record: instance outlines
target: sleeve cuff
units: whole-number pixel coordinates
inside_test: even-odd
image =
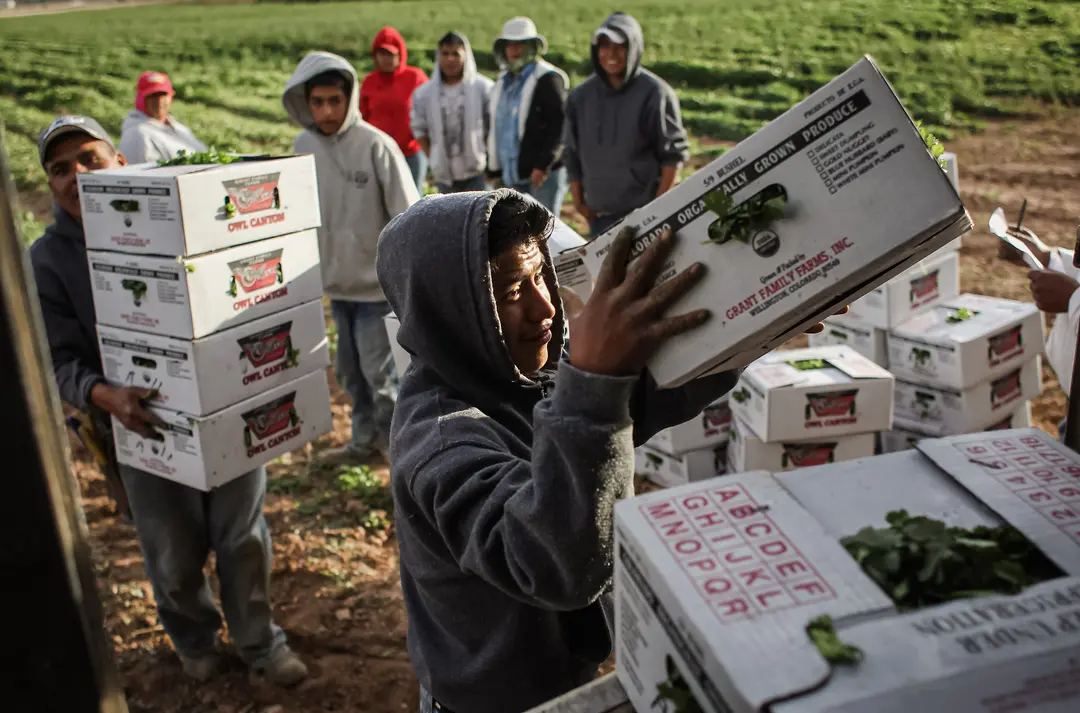
[[[553,402],[553,409],[556,413],[570,417],[586,418],[591,421],[602,423],[622,424],[631,421],[630,400],[637,382],[638,377],[620,377],[594,374],[577,369],[564,359],[559,365]]]
[[[84,379],[80,394],[81,403],[77,404],[73,404],[79,411],[88,411],[91,405],[91,394],[94,387],[99,384],[107,383],[105,379],[98,375],[92,375]]]

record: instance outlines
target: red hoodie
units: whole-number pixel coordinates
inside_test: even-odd
[[[406,157],[414,155],[420,150],[420,145],[413,136],[410,127],[410,115],[413,91],[428,80],[427,75],[419,68],[407,66],[407,49],[403,38],[397,30],[391,27],[384,27],[375,36],[371,50],[373,54],[380,47],[387,45],[396,47],[400,55],[400,62],[396,70],[390,74],[376,70],[365,76],[360,89],[360,111],[364,120],[391,136],[397,143]]]

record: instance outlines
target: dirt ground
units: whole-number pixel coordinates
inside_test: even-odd
[[[408,662],[405,644],[406,624],[398,580],[397,553],[391,530],[367,530],[358,523],[354,498],[334,487],[333,473],[306,471],[312,453],[342,442],[348,433],[347,400],[335,391],[335,433],[270,466],[271,486],[266,510],[274,541],[273,594],[277,618],[312,671],[309,680],[291,692],[250,681],[236,659],[219,679],[199,686],[185,679],[158,622],[132,527],[113,515],[103,481],[89,463],[85,449],[73,444],[74,467],[80,484],[106,610],[107,625],[131,711],[171,713],[312,713],[316,711],[357,711],[389,713],[416,709],[417,685]],[[1001,204],[1014,219],[1024,198],[1029,201],[1025,223],[1050,244],[1071,246],[1080,211],[1080,112],[1074,111],[1036,122],[995,123],[982,134],[952,142],[948,148],[958,153],[962,195],[976,223],[975,233],[965,238],[962,253],[962,290],[1030,301],[1024,268],[996,260],[997,242],[985,230],[989,214]],[[1054,434],[1066,403],[1049,368],[1044,369],[1045,391],[1034,403],[1036,424]]]

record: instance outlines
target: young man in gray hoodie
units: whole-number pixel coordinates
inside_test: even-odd
[[[417,88],[413,96],[411,115],[411,131],[429,158],[432,174],[440,193],[484,190],[487,162],[487,142],[489,130],[489,102],[494,82],[477,71],[475,59],[467,36],[451,31],[438,41],[436,66],[429,81]]]
[[[519,713],[591,680],[610,652],[613,506],[618,499],[632,495],[634,448],[659,430],[691,418],[735,384],[734,372],[705,377],[679,389],[659,391],[644,370],[647,359],[668,338],[703,324],[707,311],[675,316],[665,313],[704,274],[701,265],[652,288],[673,240],[668,234],[627,267],[632,241],[626,234],[612,251],[584,309],[570,323],[569,349],[563,352],[564,312],[546,242],[553,217],[532,198],[504,188],[495,192],[451,195],[422,201],[390,222],[380,238],[377,275],[401,323],[397,341],[411,356],[394,418],[391,467],[402,584],[408,615],[409,653],[422,687],[421,710],[466,713]]]
[[[305,129],[294,141],[294,152],[314,154],[317,173],[322,221],[318,236],[324,293],[329,297],[338,335],[335,371],[353,402],[351,443],[323,453],[323,462],[347,465],[364,464],[388,455],[391,420],[397,395],[391,350],[383,318],[391,312],[376,277],[375,256],[380,232],[389,221],[420,198],[404,157],[392,137],[361,120],[356,70],[346,59],[332,53],[312,52],[303,59],[286,85],[282,100],[288,115]]]
[[[588,221],[591,234],[595,237],[609,229],[632,211],[645,205],[671,188],[675,183],[679,166],[689,158],[687,136],[682,124],[678,99],[672,87],[640,65],[645,44],[640,24],[629,14],[616,12],[594,33],[591,52],[594,74],[570,92],[567,107],[564,159],[570,178],[570,189],[576,210]]]

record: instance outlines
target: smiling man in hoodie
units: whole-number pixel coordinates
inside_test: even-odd
[[[375,260],[379,234],[389,221],[419,199],[408,167],[392,137],[362,120],[358,106],[357,72],[345,58],[326,52],[312,52],[303,59],[286,85],[282,100],[288,115],[305,129],[294,141],[294,152],[314,154],[317,173],[322,222],[318,235],[324,292],[331,300],[332,314],[339,334],[335,369],[353,403],[351,443],[322,455],[325,462],[357,466],[388,454],[391,420],[396,399],[391,349],[383,319],[391,311],[377,280]]]
[[[564,159],[569,173],[571,193],[576,209],[588,222],[592,236],[600,235],[634,210],[645,205],[671,188],[675,183],[679,166],[689,158],[687,136],[682,123],[677,95],[667,83],[641,66],[644,44],[643,32],[638,22],[628,14],[617,12],[609,16],[593,36],[591,53],[594,74],[570,92],[567,108]]]
[[[405,42],[400,33],[392,27],[383,27],[375,36],[371,47],[376,69],[365,77],[360,88],[359,110],[363,119],[393,138],[406,159],[415,183],[418,194],[423,195],[423,187],[428,165],[427,157],[410,128],[410,115],[414,91],[428,80],[422,69],[407,65],[408,54]]]
[[[735,384],[734,372],[705,377],[682,388],[660,391],[644,370],[647,359],[667,338],[701,325],[709,315],[703,311],[675,316],[667,311],[704,274],[701,265],[654,287],[673,238],[666,234],[627,268],[632,242],[627,234],[616,243],[585,307],[570,323],[569,349],[563,352],[564,312],[546,242],[553,217],[532,198],[504,188],[494,192],[448,195],[419,202],[388,225],[380,239],[377,275],[401,323],[396,340],[411,355],[393,424],[391,471],[410,657],[422,686],[421,712],[519,713],[591,680],[610,652],[613,510],[616,500],[632,495],[634,448],[660,429],[690,419]]]
[[[411,117],[412,132],[429,158],[432,174],[440,193],[448,193],[484,189],[487,160],[486,146],[489,129],[489,104],[493,81],[478,73],[474,56],[467,37],[460,33],[450,32],[439,40],[437,63],[430,81],[419,87],[414,94]]]

